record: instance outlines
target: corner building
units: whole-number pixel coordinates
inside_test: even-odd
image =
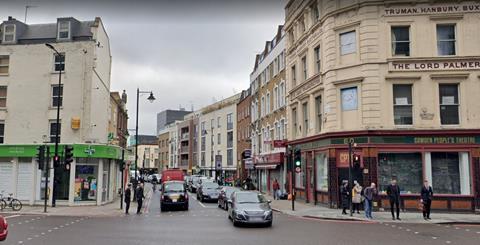
[[[296,174],[295,183],[298,198],[317,204],[324,204],[334,207],[340,206],[339,185],[343,179],[348,179],[349,154],[348,143],[352,139],[356,144],[353,153],[359,156],[359,162],[353,166],[353,178],[365,186],[372,182],[377,183],[381,196],[379,207],[385,207],[389,204],[384,191],[392,178],[397,179],[401,188],[403,206],[407,209],[416,208],[423,179],[430,180],[435,194],[431,208],[455,211],[474,211],[480,208],[480,109],[477,98],[480,91],[480,48],[479,3],[471,1],[400,1],[321,0],[313,1],[292,0],[287,3],[285,28],[287,39],[286,50],[288,139],[291,147],[301,149],[302,155],[301,173]]]

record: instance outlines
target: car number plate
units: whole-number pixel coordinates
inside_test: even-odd
[[[176,197],[175,199],[172,199],[172,202],[176,203],[177,201]]]
[[[249,221],[258,222],[263,221],[263,218],[259,217],[253,217],[249,219],[251,220]]]

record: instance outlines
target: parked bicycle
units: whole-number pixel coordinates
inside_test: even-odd
[[[23,205],[22,205],[21,201],[13,197],[13,193],[9,193],[9,196],[7,197],[4,196],[5,191],[2,191],[0,194],[0,210],[2,210],[6,208],[7,207],[12,208],[13,211],[19,211],[21,210]]]

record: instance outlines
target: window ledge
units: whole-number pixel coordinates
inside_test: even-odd
[[[7,108],[5,107],[0,107],[0,111],[7,111]]]
[[[0,76],[9,76],[9,73],[0,73]]]
[[[463,19],[464,15],[462,14],[442,14],[440,15],[432,15],[429,17],[431,21],[432,20],[448,20],[457,19],[455,20]]]

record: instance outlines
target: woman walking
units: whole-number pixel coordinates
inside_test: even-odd
[[[357,213],[358,214],[359,214],[360,208],[362,201],[362,195],[361,195],[363,187],[355,180],[354,182],[354,186],[352,190],[352,200],[353,208],[353,212],[354,214],[356,209]]]

